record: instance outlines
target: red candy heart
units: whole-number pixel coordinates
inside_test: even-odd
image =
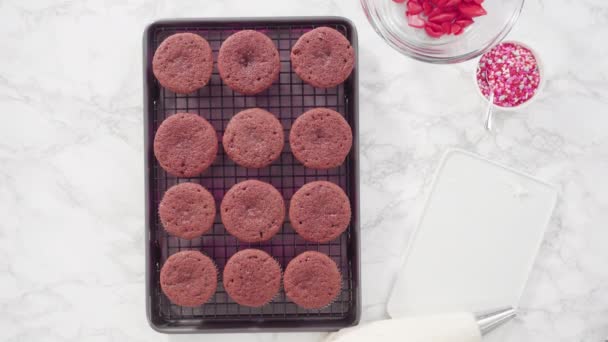
[[[480,5],[476,4],[460,4],[458,8],[460,12],[464,15],[468,17],[473,17],[480,16],[488,14],[487,13],[484,8]]]
[[[464,32],[465,28],[475,23],[472,18],[488,14],[482,5],[485,0],[392,0],[396,3],[403,3],[407,1],[405,13],[409,26],[422,29],[431,37],[438,38],[446,34],[460,35]]]
[[[463,30],[463,27],[455,23],[451,25],[451,33],[455,35],[456,35],[460,34]]]
[[[455,19],[458,14],[459,13],[453,12],[446,12],[437,14],[428,17],[428,20],[434,22],[441,22],[439,23],[446,22],[451,22]]]
[[[423,8],[420,4],[415,1],[409,1],[407,4],[407,13],[410,15],[415,15],[421,13],[423,10]]]
[[[440,30],[435,30],[428,25],[428,22],[427,24],[424,28],[427,34],[432,37],[437,38],[441,37],[443,34],[444,33]]]
[[[420,28],[424,28],[425,24],[425,21],[418,15],[408,15],[407,17],[408,21],[408,25],[413,27]]]
[[[450,0],[446,3],[446,7],[452,6],[456,6],[460,4],[463,1],[461,0]]]

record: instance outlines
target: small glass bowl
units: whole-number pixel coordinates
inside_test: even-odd
[[[409,27],[405,13],[406,9],[405,3],[396,3],[392,0],[360,0],[361,4],[368,19],[375,30],[388,44],[403,54],[421,61],[438,64],[458,63],[472,59],[481,55],[498,43],[508,34],[520,15],[525,0],[492,0],[484,1],[483,5],[488,15],[474,18],[475,23],[465,29],[465,32],[460,35],[445,35],[439,38],[428,37],[424,29]]]
[[[515,112],[523,109],[527,107],[537,99],[542,91],[545,85],[545,69],[542,61],[539,56],[538,52],[526,44],[521,42],[512,40],[500,42],[503,43],[510,43],[522,46],[528,50],[533,54],[537,64],[539,72],[540,78],[540,82],[534,94],[531,98],[524,102],[516,106],[512,107],[506,107],[497,105],[493,103],[492,105],[495,111],[506,112]],[[477,71],[479,67],[479,60],[477,66],[473,73],[473,81],[477,90],[478,95],[482,98],[485,104],[489,105],[489,98],[483,95],[482,91],[479,85],[477,78]]]

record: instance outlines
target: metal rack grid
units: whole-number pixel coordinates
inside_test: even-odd
[[[343,319],[354,311],[353,267],[347,254],[352,232],[352,224],[340,238],[328,243],[310,243],[300,238],[291,227],[288,216],[280,232],[269,241],[251,244],[241,242],[226,232],[217,213],[212,231],[195,240],[189,241],[170,236],[164,230],[157,215],[150,221],[151,239],[157,242],[160,259],[155,268],[157,281],[160,267],[169,256],[181,250],[193,249],[202,251],[214,260],[218,268],[219,279],[217,292],[206,305],[195,308],[187,308],[172,304],[160,291],[160,284],[156,283],[154,295],[159,297],[157,312],[169,322],[188,320],[250,320],[280,321],[316,319]],[[217,158],[211,167],[200,176],[191,178],[176,178],[166,173],[155,160],[151,161],[152,173],[151,210],[156,211],[163,194],[170,187],[181,182],[196,182],[207,188],[215,197],[218,208],[224,194],[232,185],[247,179],[258,179],[272,184],[281,192],[289,209],[289,200],[295,191],[304,184],[315,180],[328,180],[341,186],[352,200],[354,195],[349,178],[353,167],[349,156],[341,167],[329,170],[308,170],[292,156],[288,142],[289,130],[294,120],[303,112],[314,107],[328,107],[344,115],[348,122],[353,126],[354,114],[349,112],[349,97],[344,85],[329,89],[316,89],[302,82],[292,71],[290,60],[290,48],[303,33],[315,27],[311,25],[298,25],[278,24],[242,26],[237,29],[255,29],[268,35],[279,49],[281,64],[279,79],[267,90],[255,96],[247,96],[236,93],[222,83],[216,65],[209,84],[193,94],[179,95],[159,86],[159,93],[153,109],[153,119],[150,123],[154,133],[166,117],[177,112],[196,113],[207,119],[215,128],[220,139],[230,118],[243,109],[254,107],[264,108],[278,116],[283,125],[286,139],[284,149],[279,159],[267,167],[260,169],[249,169],[238,166],[227,157],[220,142]],[[221,282],[221,271],[229,257],[239,250],[250,247],[262,249],[277,259],[283,269],[292,258],[305,250],[315,250],[327,254],[336,262],[343,276],[343,288],[338,298],[328,307],[318,310],[308,310],[298,307],[286,297],[283,288],[271,303],[260,308],[250,308],[236,304],[226,293]],[[202,35],[211,44],[215,62],[221,44],[229,35],[237,31],[223,26],[202,28],[198,27],[161,28],[153,32],[153,50],[169,35],[179,32],[192,32]],[[331,26],[346,35],[346,27],[342,25]]]

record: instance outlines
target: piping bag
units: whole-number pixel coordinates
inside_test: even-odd
[[[415,316],[371,322],[371,323],[341,330],[328,336],[325,342],[360,342],[375,341],[390,342],[394,341],[421,342],[481,342],[483,336],[512,319],[516,316],[516,310],[511,307],[480,314],[473,314],[464,312],[423,316]]]

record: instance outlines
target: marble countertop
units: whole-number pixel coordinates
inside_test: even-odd
[[[356,0],[260,1],[213,0],[147,1],[141,0],[73,1],[0,0],[0,106],[4,119],[0,127],[0,333],[3,341],[232,341],[243,340],[246,335],[164,336],[147,327],[144,306],[144,207],[141,42],[143,27],[155,19],[171,17],[338,15],[354,20],[360,35],[360,88],[363,304],[363,321],[385,318],[387,299],[399,265],[400,255],[419,216],[434,171],[443,152],[450,147],[460,147],[530,173],[558,186],[561,195],[522,301],[521,316],[503,331],[503,342],[544,342],[601,341],[608,336],[608,180],[608,59],[608,6],[604,0],[528,0],[522,18],[509,38],[525,41],[541,54],[548,79],[543,93],[534,104],[517,113],[498,115],[495,134],[484,132],[481,116],[483,106],[472,83],[473,62],[449,66],[428,65],[405,58],[386,46],[369,26]],[[288,334],[290,341],[317,341],[325,334]],[[246,338],[261,341],[284,340],[285,334],[255,334]]]

